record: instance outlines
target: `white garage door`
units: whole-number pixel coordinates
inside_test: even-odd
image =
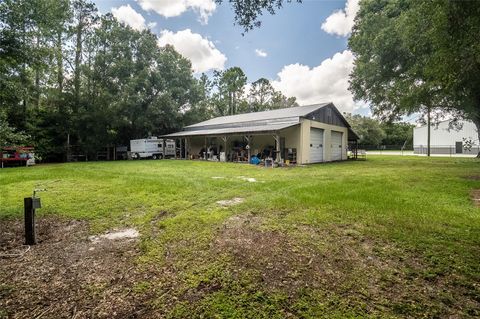
[[[343,132],[331,131],[331,160],[333,161],[342,160],[342,140]]]
[[[323,161],[323,143],[324,132],[322,129],[312,128],[310,130],[310,163],[324,162]]]

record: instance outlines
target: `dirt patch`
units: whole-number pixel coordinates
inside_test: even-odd
[[[135,263],[135,258],[140,254],[137,241],[121,239],[113,240],[102,239],[94,243],[89,240],[88,223],[74,220],[64,220],[49,217],[37,219],[37,236],[40,243],[31,247],[30,251],[20,258],[0,259],[0,317],[17,318],[113,318],[154,317],[148,302],[150,296],[133,292],[135,285],[145,279],[145,270],[141,270]],[[20,220],[10,221],[0,220],[0,253],[6,253],[23,246],[23,224]]]
[[[222,227],[224,231],[221,234],[230,230],[232,231],[236,229],[242,229],[247,226],[251,225],[252,226],[259,226],[262,221],[261,217],[251,214],[245,214],[243,215],[234,215],[229,218],[223,223],[223,227]],[[222,237],[218,237],[216,242],[218,243],[218,240]]]
[[[259,274],[261,282],[268,288],[288,288],[292,292],[305,284],[302,272],[311,265],[311,260],[315,254],[312,251],[304,249],[292,241],[283,234],[277,231],[259,231],[254,228],[259,224],[260,218],[249,215],[243,216],[233,216],[225,223],[224,230],[215,240],[216,247],[219,251],[232,253],[236,262],[235,265],[236,270],[256,270]]]
[[[172,216],[176,215],[167,211],[160,211],[151,219],[151,223],[153,224],[157,223],[157,222],[165,219],[170,217],[174,217]]]
[[[257,182],[258,181],[254,178],[242,176],[239,176],[238,178],[245,181],[253,183]]]
[[[465,177],[466,179],[471,180],[480,180],[480,175],[469,175]]]
[[[360,227],[354,224],[344,225],[330,225],[324,228],[298,225],[298,234],[303,234],[301,239],[280,231],[261,230],[261,217],[248,215],[231,217],[226,223],[214,242],[214,249],[218,254],[228,252],[234,259],[233,273],[250,272],[256,273],[261,290],[283,292],[293,299],[300,297],[305,290],[317,291],[326,296],[342,297],[349,307],[361,307],[366,309],[367,313],[420,316],[425,314],[429,317],[441,313],[440,317],[461,317],[465,308],[476,309],[480,304],[472,295],[472,291],[455,286],[453,278],[440,277],[433,279],[424,278],[428,267],[417,254],[410,254],[390,243],[363,235]]]
[[[476,190],[472,190],[470,195],[473,202],[476,207],[480,207],[480,189],[474,189]]]
[[[128,229],[125,229],[110,231],[104,234],[100,235],[93,236],[89,236],[89,240],[93,243],[98,243],[104,240],[131,240],[139,237],[139,233],[136,229],[130,228],[126,228]]]
[[[216,202],[219,206],[226,207],[227,207],[240,204],[240,203],[244,202],[244,199],[242,198],[236,197],[229,200],[221,200]]]

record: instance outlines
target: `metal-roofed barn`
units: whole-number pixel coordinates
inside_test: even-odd
[[[177,139],[180,143],[183,158],[200,158],[234,162],[250,161],[251,156],[257,156],[261,159],[271,158],[279,162],[287,160],[292,163],[306,164],[311,163],[346,160],[348,141],[355,142],[358,138],[346,120],[332,102],[288,108],[220,117],[187,126],[182,131],[167,135],[164,137]]]

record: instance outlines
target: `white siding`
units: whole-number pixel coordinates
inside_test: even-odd
[[[463,138],[472,139],[478,146],[478,136],[477,132],[476,127],[472,122],[463,121],[463,127],[459,132],[454,129],[449,130],[449,121],[444,121],[439,123],[438,127],[434,125],[431,128],[431,146],[454,146],[456,142],[461,142]],[[419,127],[414,128],[414,135],[413,142],[415,147],[426,146],[427,144],[427,125]]]

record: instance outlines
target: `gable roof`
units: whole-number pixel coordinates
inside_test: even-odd
[[[186,129],[193,128],[209,126],[229,124],[246,122],[257,121],[271,120],[284,118],[299,117],[303,117],[325,106],[332,104],[333,103],[320,103],[322,104],[317,104],[301,106],[296,107],[279,109],[267,111],[249,113],[218,117],[205,121],[191,125],[185,127]]]
[[[313,113],[325,107],[329,107],[337,113],[340,119],[348,129],[348,140],[355,140],[359,138],[352,129],[350,125],[344,117],[338,110],[332,102],[324,103],[272,110],[218,117],[191,125],[185,127],[182,131],[165,135],[165,137],[180,137],[202,135],[218,135],[222,134],[271,132],[276,131],[297,125],[300,123],[301,118],[306,118]]]

